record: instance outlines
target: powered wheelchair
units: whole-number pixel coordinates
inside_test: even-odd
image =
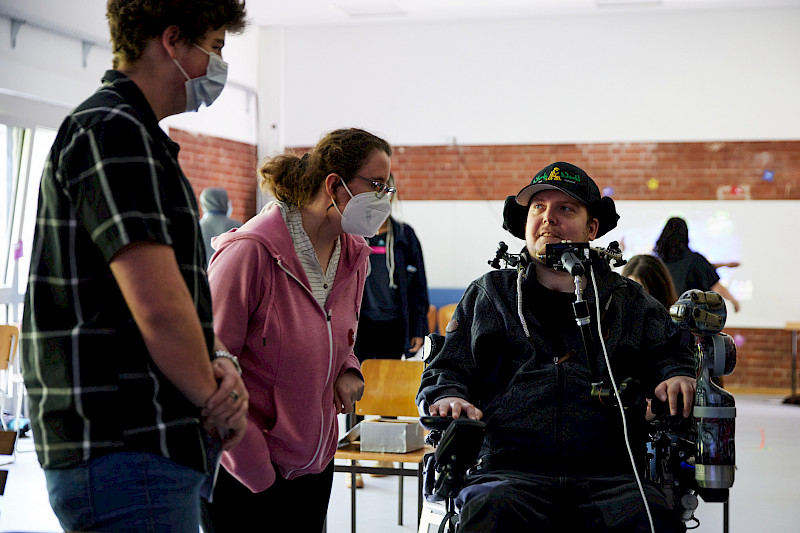
[[[694,335],[695,343],[694,351],[697,382],[692,419],[669,415],[668,407],[655,399],[651,400],[654,419],[649,421],[647,451],[645,458],[644,477],[658,485],[666,497],[668,504],[689,530],[699,527],[699,521],[694,515],[699,503],[698,497],[707,502],[727,502],[735,471],[735,402],[732,395],[713,382],[712,378],[728,375],[735,369],[736,349],[732,338],[721,332],[726,320],[726,309],[723,299],[717,293],[689,290],[669,309],[673,322]],[[466,477],[476,465],[486,431],[486,423],[462,417],[457,419],[435,416],[422,416],[419,423],[430,431],[426,441],[437,449],[425,458],[424,493],[427,502],[444,502],[445,514],[438,533],[454,533],[458,520],[455,498],[464,486]],[[432,333],[425,340],[423,359],[430,360],[441,348],[445,337]],[[639,393],[636,384],[625,380],[614,396],[624,405]],[[603,392],[593,390],[593,394],[603,401]],[[502,242],[497,255],[505,253]],[[727,533],[727,519],[724,526]]]

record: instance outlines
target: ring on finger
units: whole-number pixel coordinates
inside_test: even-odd
[[[239,394],[234,390],[231,390],[230,395],[233,400],[234,404],[235,403],[237,402],[239,398]]]

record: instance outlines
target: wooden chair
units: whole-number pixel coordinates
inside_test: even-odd
[[[14,392],[13,387],[16,383],[16,378],[14,369],[19,335],[19,330],[15,325],[0,325],[0,373],[2,373],[2,379],[0,379],[0,388],[4,395],[2,405],[3,408],[5,404],[5,397]],[[8,429],[4,417],[2,417],[2,425],[4,430]]]
[[[430,304],[427,316],[428,324],[429,328],[428,331],[431,333],[437,332],[437,308],[432,304]]]
[[[438,310],[438,331],[440,335],[445,335],[445,330],[452,317],[457,306],[457,303],[452,303],[441,306]]]
[[[375,359],[368,359],[363,362],[361,370],[365,380],[365,389],[362,399],[356,403],[355,413],[362,416],[375,415],[387,417],[420,417],[415,402],[424,365],[423,361],[414,361]],[[423,456],[435,450],[429,446],[407,453],[393,453],[361,452],[359,442],[353,442],[337,451],[335,459],[349,460],[349,464],[335,464],[334,468],[335,472],[348,472],[351,477],[351,532],[356,533],[356,492],[355,473],[370,473],[399,476],[398,513],[398,524],[402,526],[403,504],[403,480],[405,476],[416,476],[418,487],[418,505],[417,512],[418,522],[422,510],[423,498],[422,484],[423,480]],[[399,463],[401,468],[369,466],[357,463],[357,461],[373,461]],[[403,463],[413,463],[417,465],[417,470],[403,468]]]
[[[13,325],[0,325],[0,372],[2,372],[1,384],[2,402],[0,402],[0,409],[4,410],[6,398],[10,392],[14,393],[17,407],[15,409],[15,430],[9,431],[5,416],[1,416],[2,426],[2,432],[0,432],[0,454],[12,456],[11,460],[0,464],[0,467],[14,462],[16,458],[15,451],[15,442],[19,431],[22,387],[15,387],[22,384],[22,377],[15,370],[17,363],[16,359],[19,334],[19,329]],[[0,484],[4,488],[7,472],[0,474]]]

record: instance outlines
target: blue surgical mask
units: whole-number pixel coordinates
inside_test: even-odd
[[[185,86],[187,102],[185,111],[190,112],[197,111],[202,103],[208,107],[215,101],[223,89],[226,81],[228,65],[219,55],[208,52],[201,47],[195,44],[194,46],[209,55],[209,61],[205,75],[191,79],[175,58],[172,59],[187,79]]]

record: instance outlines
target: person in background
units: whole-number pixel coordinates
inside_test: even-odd
[[[63,528],[69,531],[133,531],[198,533],[201,487],[209,474],[207,446],[216,435],[226,450],[236,446],[245,432],[248,395],[237,371],[236,360],[213,335],[211,304],[195,194],[178,163],[178,146],[158,127],[160,119],[211,104],[224,86],[226,65],[220,56],[227,32],[241,32],[246,25],[244,0],[108,0],[107,9],[113,52],[113,70],[106,71],[100,88],[64,119],[43,170],[22,327],[22,358],[37,454],[45,474],[51,505]]]
[[[200,223],[207,261],[209,265],[214,252],[214,250],[211,245],[211,239],[232,229],[240,227],[242,224],[240,221],[230,218],[231,210],[231,205],[225,188],[204,188],[200,195],[200,202],[203,212]]]
[[[691,289],[716,292],[733,305],[735,313],[740,310],[740,303],[721,282],[714,266],[700,253],[693,251],[689,248],[688,227],[684,219],[677,217],[672,217],[666,223],[655,245],[654,252],[665,264],[670,273],[678,296]],[[725,266],[738,266],[738,263],[724,263]]]
[[[424,264],[421,246],[413,229],[410,225],[397,220],[390,215],[381,227],[377,235],[367,240],[371,248],[370,263],[371,268],[364,290],[354,352],[361,363],[366,359],[398,359],[404,356],[413,356],[422,346],[424,337],[429,333],[427,316],[429,302]],[[363,478],[360,473],[355,475],[357,488],[363,488]],[[394,176],[390,174],[389,185],[395,186]],[[346,485],[350,487],[351,477],[346,476]],[[398,200],[396,195],[392,197],[392,205]],[[379,466],[391,466],[390,462]]]
[[[665,264],[658,257],[647,254],[640,254],[630,258],[622,269],[622,275],[640,284],[646,292],[652,296],[668,309],[677,301],[678,297],[670,274]],[[651,409],[651,399],[646,399],[648,405],[646,415],[646,420],[653,420],[655,416]]]
[[[678,295],[669,271],[664,263],[656,256],[641,253],[630,258],[622,269],[622,275],[638,283],[652,296],[668,309],[678,300]]]
[[[213,239],[217,250],[208,272],[215,306],[215,332],[240,359],[245,383],[252,394],[246,437],[238,447],[224,454],[213,502],[207,505],[214,532],[251,531],[256,523],[264,529],[282,530],[282,517],[291,517],[297,531],[321,531],[326,517],[333,477],[333,459],[338,442],[337,414],[350,413],[363,392],[364,384],[358,360],[353,352],[365,281],[368,273],[370,249],[363,237],[373,237],[391,212],[390,200],[396,190],[388,184],[392,150],[386,141],[361,129],[338,129],[324,136],[311,152],[299,157],[291,152],[268,159],[259,168],[262,190],[277,199],[239,228]]]
[[[365,287],[355,346],[355,353],[361,363],[366,359],[400,359],[403,355],[412,356],[422,347],[424,337],[429,333],[427,317],[429,302],[426,277],[421,246],[413,229],[409,224],[398,221],[390,215],[381,227],[377,235],[367,239],[372,251],[370,257],[371,271]],[[394,178],[390,175],[389,185],[395,186]]]

